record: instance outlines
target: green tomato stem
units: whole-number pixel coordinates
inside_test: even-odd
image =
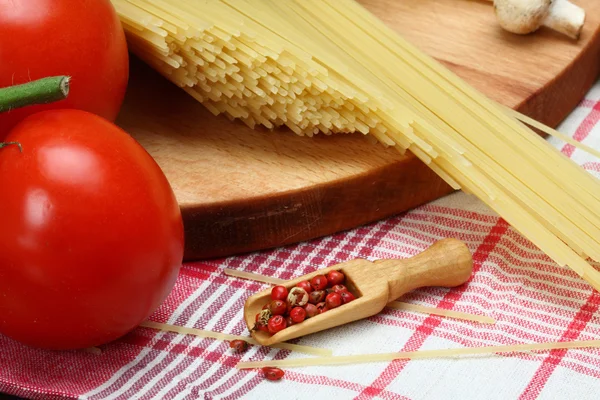
[[[2,88],[0,88],[0,113],[14,109],[37,104],[45,104],[65,99],[69,95],[70,77],[64,76],[57,76],[44,78],[23,84]]]
[[[18,142],[0,142],[0,149],[1,149],[8,146],[13,145],[17,146],[19,148],[20,152],[24,152],[23,151],[22,145]]]

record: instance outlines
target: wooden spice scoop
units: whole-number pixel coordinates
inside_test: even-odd
[[[386,304],[417,288],[428,286],[455,287],[464,283],[470,278],[472,271],[472,257],[466,245],[455,239],[445,239],[437,242],[423,252],[411,258],[401,260],[397,259],[388,259],[372,262],[362,259],[356,259],[313,272],[282,284],[289,290],[301,281],[308,280],[317,275],[326,273],[333,270],[339,270],[346,275],[345,285],[357,298],[353,301],[306,320],[298,324],[292,325],[273,335],[260,331],[253,331],[256,316],[265,304],[270,302],[271,287],[252,296],[245,302],[244,317],[249,330],[256,341],[263,345],[270,345],[327,329],[374,315],[382,311]]]

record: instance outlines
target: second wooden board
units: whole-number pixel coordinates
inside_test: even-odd
[[[402,157],[393,149],[385,149],[369,142],[361,135],[318,136],[314,138],[299,137],[288,131],[251,130],[239,123],[211,115],[196,101],[137,60],[133,60],[130,85],[126,101],[118,122],[148,150],[164,170],[174,189],[184,215],[186,231],[186,259],[217,257],[289,244],[341,231],[396,214],[449,193],[451,189],[410,153]],[[595,0],[582,0],[577,3],[586,9],[588,17],[580,40],[576,42],[545,28],[530,36],[518,36],[500,30],[490,3],[471,0],[360,0],[363,5],[406,38],[493,99],[554,127],[574,108],[594,82],[600,69],[600,4]]]

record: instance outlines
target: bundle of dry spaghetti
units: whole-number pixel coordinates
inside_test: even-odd
[[[567,265],[600,291],[600,274],[586,259],[600,260],[600,186],[597,180],[551,146],[503,108],[475,90],[444,67],[408,43],[353,0],[113,0],[128,34],[132,51],[201,102],[214,113],[240,119],[252,127],[259,123],[268,127],[286,125],[298,134],[360,132],[372,135],[384,144],[396,146],[400,151],[410,150],[451,185],[477,196],[560,265]]]

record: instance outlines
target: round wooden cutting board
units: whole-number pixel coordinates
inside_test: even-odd
[[[186,232],[186,260],[212,258],[284,245],[318,237],[354,227],[399,213],[449,193],[451,189],[413,155],[402,156],[394,150],[370,142],[360,135],[319,136],[312,138],[299,137],[288,131],[251,130],[240,123],[213,116],[191,97],[134,58],[131,68],[131,81],[126,101],[118,122],[146,148],[164,170],[177,196],[184,216]],[[580,0],[574,1],[586,9],[587,19],[580,41],[575,41],[546,29],[529,36],[518,36],[502,31],[497,25],[491,5],[486,1],[462,0],[360,0],[362,4],[407,39],[438,60],[489,97],[554,127],[577,105],[596,79],[600,70],[600,2],[596,0]]]

